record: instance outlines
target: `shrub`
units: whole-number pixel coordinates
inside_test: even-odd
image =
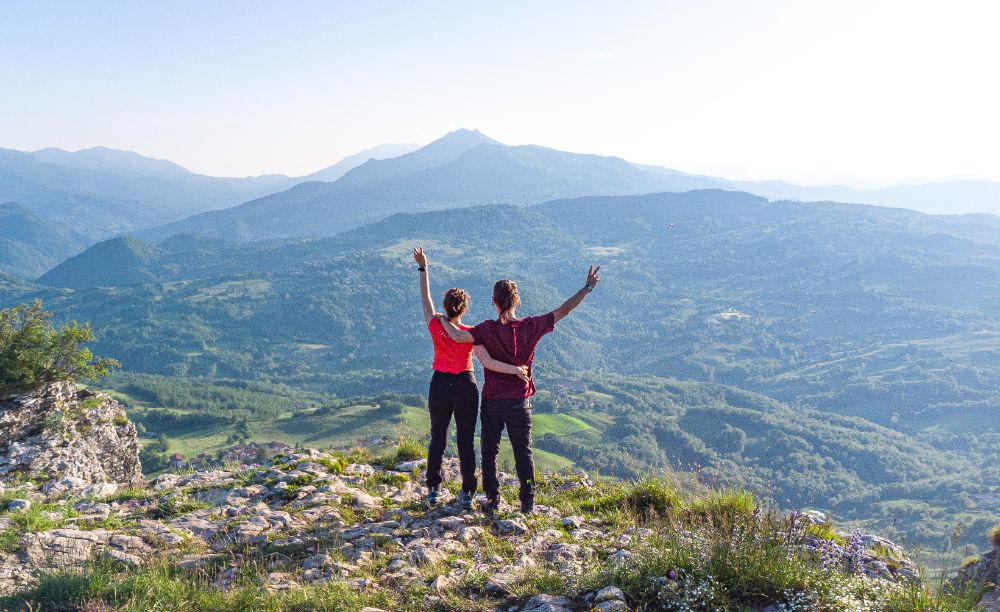
[[[390,468],[402,462],[417,460],[426,456],[426,448],[418,441],[408,438],[401,438],[395,448],[390,448],[387,454],[379,458],[376,463],[385,467]]]
[[[990,541],[993,547],[1000,547],[1000,524],[997,524],[990,532]]]
[[[671,510],[681,505],[681,500],[677,493],[672,490],[666,481],[649,478],[621,485],[598,497],[581,505],[582,509],[603,512],[622,510],[628,510],[641,517],[666,516]]]
[[[52,382],[87,380],[107,376],[111,370],[120,364],[115,360],[95,357],[83,344],[93,340],[94,336],[90,325],[75,322],[57,328],[51,323],[52,314],[43,311],[41,301],[37,300],[31,305],[19,305],[12,308],[0,310],[0,397]]]

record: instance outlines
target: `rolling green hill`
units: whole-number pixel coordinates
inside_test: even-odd
[[[0,272],[6,273],[24,278],[35,278],[64,259],[84,249],[90,243],[87,238],[66,227],[54,222],[44,220],[27,207],[16,203],[11,202],[0,204]]]
[[[580,286],[587,263],[602,263],[605,277],[597,291],[538,350],[540,388],[538,445],[552,465],[567,461],[612,475],[633,476],[661,466],[693,466],[707,478],[748,483],[790,507],[818,504],[848,519],[893,525],[925,540],[947,531],[949,521],[975,526],[989,519],[999,437],[996,381],[1000,375],[1000,315],[994,307],[1000,272],[1000,219],[934,217],[897,209],[827,203],[774,202],[731,191],[698,192],[566,200],[525,208],[500,205],[394,216],[326,239],[239,244],[185,235],[163,242],[154,258],[115,258],[124,268],[105,270],[92,250],[74,276],[80,289],[15,285],[0,289],[3,305],[40,298],[63,319],[91,320],[100,339],[94,351],[120,359],[131,371],[202,380],[231,379],[337,396],[348,403],[325,415],[294,407],[258,415],[239,409],[190,426],[138,418],[192,450],[224,443],[248,418],[251,434],[281,439],[332,432],[317,441],[355,440],[367,423],[407,436],[421,432],[418,396],[426,391],[430,346],[421,323],[410,246],[423,243],[431,255],[434,292],[460,285],[472,291],[471,322],[490,316],[489,290],[495,278],[513,277],[521,284],[524,313],[545,312]],[[409,398],[390,416],[370,412],[371,398],[388,393]],[[139,283],[128,278],[128,268],[146,275]]]

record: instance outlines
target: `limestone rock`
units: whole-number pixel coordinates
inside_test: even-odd
[[[955,577],[948,582],[952,587],[961,588],[965,586],[976,588],[986,585],[1000,585],[1000,546],[995,548],[981,556],[979,560],[960,569]],[[994,588],[984,593],[979,602],[979,609],[991,612],[1000,612],[1000,588]]]
[[[24,536],[21,545],[23,557],[32,567],[42,569],[62,569],[80,566],[86,562],[100,555],[120,561],[130,565],[139,565],[146,558],[153,554],[154,550],[138,537],[100,529],[85,531],[70,529],[56,529],[49,532],[29,533]]]
[[[121,406],[109,396],[76,389],[71,382],[49,384],[33,391],[15,395],[0,401],[0,482],[29,480],[34,482],[73,479],[70,483],[88,485],[103,483],[134,487],[143,481],[138,455],[139,446],[136,431]]]

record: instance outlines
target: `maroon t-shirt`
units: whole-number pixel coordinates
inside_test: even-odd
[[[497,320],[487,320],[469,330],[476,345],[483,345],[495,360],[517,366],[528,365],[530,370],[537,344],[543,336],[554,329],[555,320],[553,312],[548,314],[520,319],[504,324]],[[483,400],[518,399],[530,397],[535,393],[534,382],[526,383],[517,376],[484,369],[485,382],[482,392]]]

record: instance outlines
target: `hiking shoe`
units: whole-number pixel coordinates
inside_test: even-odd
[[[534,514],[534,503],[527,504],[523,503],[521,505],[521,514],[525,515],[529,515]]]
[[[429,506],[433,506],[437,505],[438,501],[439,490],[438,487],[429,487],[427,496],[426,500]]]
[[[461,508],[466,511],[473,511],[473,494],[465,491],[461,491],[458,496],[458,499],[461,505]]]
[[[499,510],[500,501],[499,496],[493,497],[488,496],[481,504],[481,508],[484,513],[491,516],[495,514]]]

